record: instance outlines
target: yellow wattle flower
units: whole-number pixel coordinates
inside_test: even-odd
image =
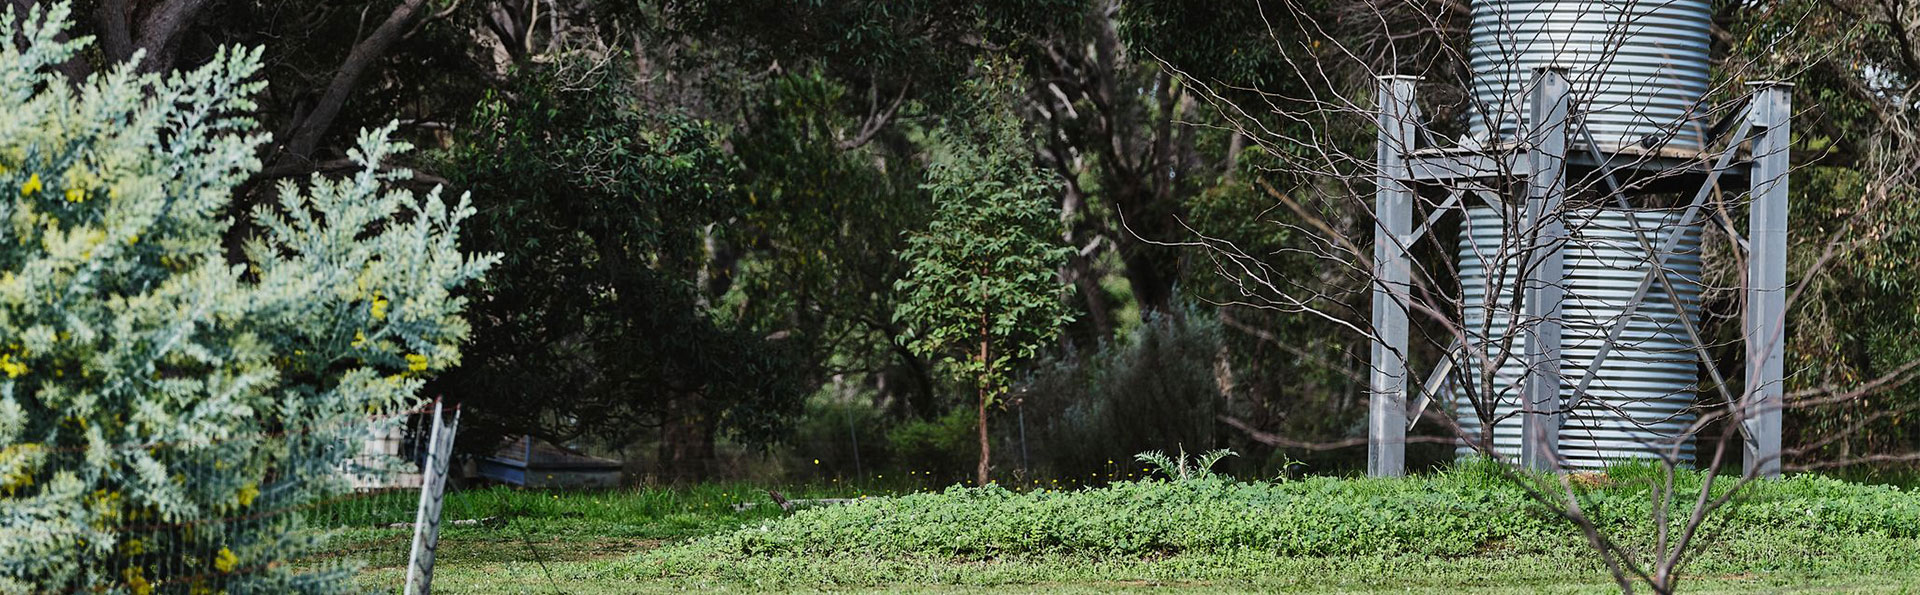
[[[27,373],[28,369],[23,362],[13,361],[11,354],[0,354],[0,373],[4,373],[9,378],[17,378]]]
[[[216,569],[223,573],[230,573],[237,567],[238,561],[237,557],[229,548],[223,547],[216,555],[214,561],[214,565]]]
[[[69,202],[77,203],[82,202],[86,199],[86,192],[78,188],[70,188],[65,191],[65,199]]]
[[[152,585],[143,575],[143,567],[136,566],[122,570],[122,575],[131,591],[137,595],[147,595],[151,594],[153,590]]]
[[[373,301],[370,312],[373,319],[380,320],[385,320],[389,301],[383,298],[376,297]]]
[[[30,196],[42,190],[43,185],[37,173],[30,175],[29,179],[21,188],[21,194],[24,196]]]
[[[419,354],[407,354],[405,357],[409,365],[409,370],[415,372],[420,372],[428,369],[429,360],[427,356]]]

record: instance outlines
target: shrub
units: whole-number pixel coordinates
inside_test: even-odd
[[[889,434],[885,412],[857,393],[853,400],[842,399],[839,394],[823,391],[807,401],[805,413],[796,420],[787,452],[788,468],[801,470],[800,478],[813,479],[836,475],[853,476],[857,470],[870,474],[890,463]]]
[[[0,591],[215,592],[333,591],[352,587],[345,573],[304,574],[286,561],[316,545],[319,536],[303,529],[299,510],[345,488],[344,472],[373,420],[417,403],[421,377],[457,363],[465,326],[453,289],[481,275],[490,261],[461,255],[454,238],[469,209],[386,187],[399,174],[375,172],[384,157],[406,147],[386,140],[387,130],[365,132],[351,158],[365,169],[344,180],[313,179],[306,190],[283,182],[275,204],[252,209],[256,229],[236,261],[226,256],[232,190],[257,170],[264,140],[246,114],[263,84],[247,80],[259,67],[259,51],[223,49],[208,66],[187,73],[141,74],[129,63],[78,82],[51,73],[84,43],[58,41],[70,11],[64,2],[23,18],[11,9],[0,22],[0,317]]]
[[[703,539],[653,556],[651,560],[842,556],[893,559],[952,558],[978,560],[1041,555],[1089,555],[1134,557],[1255,551],[1284,556],[1465,556],[1489,553],[1587,555],[1581,532],[1532,501],[1500,471],[1479,463],[1469,463],[1436,475],[1401,479],[1337,479],[1321,477],[1282,483],[1240,483],[1210,475],[1183,481],[1120,482],[1089,490],[1016,492],[993,486],[867,500],[836,507],[802,511],[786,518]],[[1803,475],[1783,481],[1751,484],[1746,498],[1710,525],[1704,565],[1737,572],[1741,547],[1799,548],[1811,554],[1836,539],[1920,539],[1920,495],[1887,487],[1858,485]],[[1622,481],[1582,492],[1590,515],[1603,528],[1632,547],[1651,548],[1654,535],[1645,483]],[[1697,486],[1702,474],[1683,471],[1680,482]]]
[[[906,468],[932,470],[940,476],[946,477],[967,469],[977,460],[976,429],[973,412],[963,407],[952,410],[933,420],[912,420],[901,423],[887,434],[894,461]]]
[[[1022,390],[1022,401],[1030,422],[1041,420],[1029,437],[1057,476],[1081,477],[1113,470],[1113,461],[1128,461],[1137,453],[1155,450],[1201,452],[1220,445],[1215,419],[1224,399],[1214,373],[1214,362],[1220,348],[1220,329],[1214,318],[1190,309],[1183,316],[1151,315],[1121,343],[1105,345],[1090,353],[1074,354],[1044,362]]]

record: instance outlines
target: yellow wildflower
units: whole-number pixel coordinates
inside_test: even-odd
[[[419,354],[407,354],[405,357],[408,363],[409,370],[415,372],[421,372],[428,369],[429,360],[427,356]]]
[[[30,196],[40,191],[44,187],[37,173],[31,175],[29,179],[21,188],[21,192],[22,196]]]
[[[216,555],[214,561],[214,565],[216,569],[223,573],[231,573],[236,567],[238,563],[238,558],[229,548],[223,547]]]
[[[354,339],[350,345],[352,347],[358,348],[364,346],[367,340],[363,331],[357,330],[356,331]]]
[[[0,373],[4,373],[9,378],[17,378],[27,373],[28,369],[24,363],[13,360],[12,354],[0,354]]]
[[[79,188],[70,188],[65,191],[65,199],[69,202],[76,203],[83,202],[86,198],[86,192]]]
[[[140,567],[134,567],[123,570],[123,575],[131,591],[137,595],[148,595],[152,593],[153,589],[150,582],[146,580]]]
[[[372,301],[370,312],[373,319],[382,320],[386,318],[389,301],[383,298],[377,297]]]

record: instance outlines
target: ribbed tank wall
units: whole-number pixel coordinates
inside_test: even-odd
[[[1698,362],[1681,321],[1683,316],[1698,323],[1700,308],[1700,226],[1682,228],[1680,243],[1667,262],[1667,273],[1683,307],[1676,308],[1657,279],[1591,384],[1587,403],[1571,413],[1560,431],[1560,453],[1568,467],[1597,468],[1629,459],[1661,457],[1678,442],[1679,463],[1692,464],[1694,444],[1683,436],[1696,417],[1692,410],[1698,377]],[[1636,240],[1625,210],[1573,211],[1567,223],[1572,236],[1565,249],[1566,278],[1562,348],[1563,399],[1573,398],[1573,387],[1595,357],[1612,323],[1619,319],[1653,260]],[[1502,362],[1494,376],[1492,398],[1477,401],[1494,405],[1494,448],[1507,457],[1521,452],[1520,378],[1524,368],[1525,339],[1516,332],[1509,347],[1501,344],[1512,321],[1520,258],[1509,248],[1507,257],[1501,257],[1504,222],[1492,208],[1481,207],[1467,211],[1458,246],[1466,328],[1487,361]],[[1475,436],[1481,424],[1469,396],[1483,393],[1477,362],[1458,371],[1453,396],[1458,421]],[[1657,248],[1679,217],[1675,211],[1634,211],[1634,217]],[[1463,457],[1474,451],[1463,445],[1458,452]]]
[[[1597,143],[1606,146],[1631,146],[1648,138],[1667,139],[1667,148],[1692,151],[1703,147],[1703,133],[1698,107],[1709,86],[1710,2],[1706,0],[1473,0],[1472,9],[1470,61],[1474,99],[1482,107],[1470,115],[1469,130],[1476,139],[1492,139],[1489,128],[1497,128],[1498,141],[1515,141],[1526,113],[1526,91],[1534,68],[1553,66],[1568,68],[1576,99],[1582,103]]]

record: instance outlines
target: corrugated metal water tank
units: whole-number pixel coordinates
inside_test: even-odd
[[[1691,465],[1694,455],[1692,441],[1682,436],[1697,417],[1692,411],[1699,372],[1681,317],[1700,321],[1701,226],[1682,227],[1678,249],[1668,258],[1666,274],[1684,307],[1676,308],[1657,279],[1591,384],[1588,404],[1572,412],[1560,431],[1560,453],[1568,467],[1597,468],[1631,459],[1658,457],[1679,442],[1679,464]],[[1570,211],[1567,223],[1571,237],[1565,249],[1566,296],[1563,308],[1562,399],[1572,399],[1574,386],[1597,354],[1611,324],[1619,318],[1653,260],[1636,240],[1626,210],[1588,210]],[[1519,456],[1521,435],[1519,378],[1524,370],[1525,336],[1516,332],[1503,360],[1501,342],[1514,318],[1510,307],[1519,288],[1520,263],[1512,248],[1502,258],[1503,219],[1494,209],[1484,207],[1467,210],[1458,245],[1466,329],[1487,360],[1503,362],[1495,374],[1492,398],[1495,413],[1494,448],[1505,456]],[[1475,388],[1453,387],[1456,418],[1469,433],[1477,433],[1480,424],[1467,395],[1479,393],[1478,362],[1457,371],[1456,383],[1473,382]],[[1659,246],[1680,216],[1676,211],[1639,210],[1633,215],[1654,246]],[[1458,453],[1464,457],[1474,451],[1462,445]]]
[[[1470,63],[1474,100],[1481,105],[1479,113],[1469,114],[1469,132],[1475,139],[1494,140],[1488,129],[1496,126],[1500,143],[1514,140],[1526,110],[1526,90],[1534,68],[1556,66],[1568,68],[1573,89],[1588,117],[1597,144],[1627,148],[1649,138],[1667,140],[1665,148],[1682,151],[1698,151],[1703,147],[1703,123],[1698,121],[1698,106],[1709,87],[1710,2],[1706,0],[1475,0],[1472,4]]]

